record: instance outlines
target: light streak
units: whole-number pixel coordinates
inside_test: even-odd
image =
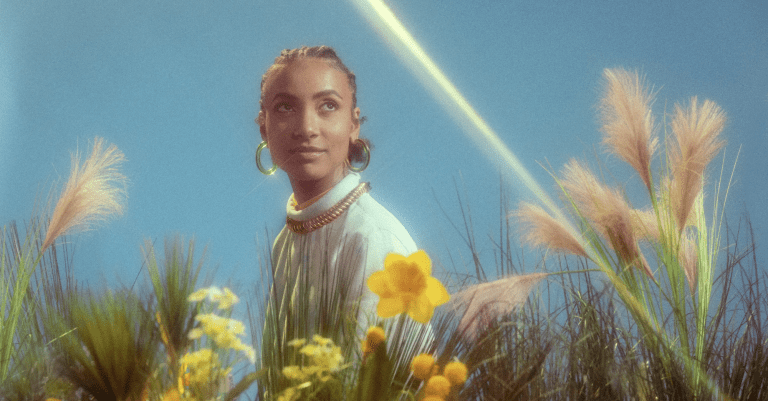
[[[569,221],[514,154],[464,97],[439,68],[382,0],[353,0],[353,2],[402,60],[431,91],[434,97],[441,102],[451,116],[456,119],[470,138],[491,161],[495,162],[503,173],[509,174],[510,170],[515,174],[516,178],[542,202],[558,220],[566,223],[566,227],[577,238],[581,238]]]

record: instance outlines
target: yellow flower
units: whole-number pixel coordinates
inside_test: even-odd
[[[444,398],[436,396],[427,396],[423,398],[422,401],[444,401]]]
[[[197,291],[189,295],[188,300],[190,302],[198,302],[203,300],[207,297],[210,299],[213,295],[222,292],[218,288],[214,286],[215,287],[204,288]]]
[[[364,354],[375,352],[376,348],[386,340],[386,336],[384,331],[382,327],[377,326],[373,326],[368,329],[367,333],[366,338],[362,343],[362,350]]]
[[[450,392],[451,383],[446,377],[439,375],[435,375],[429,379],[425,388],[425,394],[428,396],[446,397]]]
[[[313,342],[317,343],[318,345],[323,346],[333,345],[333,341],[329,338],[325,338],[316,334],[313,337]]]
[[[162,398],[162,401],[181,401],[181,395],[178,390],[174,389],[171,389],[166,392],[165,393]]]
[[[463,385],[467,378],[468,371],[466,365],[459,361],[455,361],[447,364],[444,369],[443,374],[450,382],[452,385],[456,386]]]
[[[224,294],[218,294],[214,297],[212,297],[212,301],[217,302],[220,309],[230,309],[235,303],[239,302],[239,298],[228,288],[225,287],[223,293]]]
[[[435,363],[434,357],[429,354],[420,354],[413,358],[411,366],[411,370],[414,377],[420,380],[424,380],[428,378],[431,374]]]
[[[373,273],[367,281],[369,289],[380,297],[376,313],[383,318],[393,317],[405,311],[413,319],[421,323],[426,323],[431,319],[435,307],[443,304],[449,300],[450,296],[441,282],[431,276],[431,261],[428,255],[422,249],[406,257],[392,252],[386,256],[384,270]]]
[[[287,366],[283,368],[282,372],[285,377],[292,380],[302,381],[306,380],[307,374],[299,366],[291,365],[292,366]]]
[[[188,302],[199,302],[207,298],[212,302],[217,303],[220,309],[230,309],[235,303],[239,302],[239,298],[228,288],[224,287],[223,291],[215,286],[212,286],[208,288],[204,288],[194,292],[188,298]]]

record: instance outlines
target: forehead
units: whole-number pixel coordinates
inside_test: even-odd
[[[283,93],[298,97],[309,96],[322,91],[333,90],[340,94],[344,100],[351,99],[351,90],[346,74],[333,66],[330,62],[315,58],[300,58],[287,64],[275,66],[267,78],[264,88],[265,100],[270,101],[275,95]]]

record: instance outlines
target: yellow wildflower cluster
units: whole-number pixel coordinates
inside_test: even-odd
[[[231,368],[222,370],[218,356],[219,355],[209,348],[205,348],[194,352],[185,354],[181,359],[181,363],[185,365],[189,368],[190,372],[188,380],[190,386],[205,385],[212,382],[217,383],[229,374]]]
[[[212,302],[218,304],[218,308],[223,309],[230,309],[235,303],[239,302],[239,298],[230,290],[226,287],[222,290],[217,287],[213,286],[211,287],[201,289],[191,294],[188,298],[188,302],[199,302],[207,298]]]
[[[251,362],[255,364],[255,350],[250,346],[244,344],[240,337],[245,334],[245,327],[242,322],[225,316],[220,316],[215,313],[200,313],[194,318],[200,324],[189,331],[188,336],[191,340],[199,340],[205,335],[211,339],[210,346],[184,355],[180,360],[180,369],[178,377],[178,388],[166,393],[167,401],[173,400],[177,396],[183,395],[185,399],[210,399],[217,396],[223,389],[232,369],[230,366],[222,366],[219,353],[223,351],[225,356],[231,350],[243,352]],[[207,300],[226,315],[230,315],[232,306],[239,301],[236,295],[227,288],[222,290],[216,287],[200,289],[188,297],[188,302],[200,302]],[[205,306],[207,311],[213,310],[212,306]],[[185,392],[185,387],[189,387],[190,393]],[[202,345],[198,342],[197,347]]]
[[[465,383],[468,373],[467,367],[462,362],[456,361],[449,362],[443,369],[442,374],[438,374],[439,368],[436,364],[433,356],[429,354],[421,354],[413,358],[411,365],[411,370],[415,378],[422,380],[426,380],[426,384],[424,388],[425,401],[443,401],[450,393],[452,387],[460,387]]]
[[[244,324],[240,321],[210,313],[197,315],[196,320],[200,322],[200,326],[191,330],[188,335],[189,338],[195,340],[201,338],[203,334],[209,336],[219,349],[230,349],[245,353],[251,363],[255,363],[255,350],[250,346],[243,343],[239,336],[244,334],[245,330]],[[217,303],[219,309],[229,309],[240,300],[227,288],[221,290],[216,287],[211,287],[196,291],[187,298],[191,302],[198,302],[208,298],[212,303]]]
[[[290,341],[288,345],[298,350],[303,363],[299,365],[294,365],[283,367],[282,374],[288,379],[301,382],[297,385],[286,389],[277,397],[278,401],[288,401],[301,399],[302,390],[311,386],[313,381],[326,382],[332,378],[332,373],[337,372],[343,368],[344,359],[341,353],[341,348],[330,339],[315,335],[309,343],[306,339],[297,339]]]
[[[201,338],[203,334],[209,336],[220,349],[231,349],[244,352],[251,362],[255,363],[255,350],[251,347],[243,343],[238,336],[244,334],[245,328],[242,322],[237,320],[220,316],[212,313],[196,315],[196,320],[200,322],[200,327],[192,329],[188,334],[189,338],[194,340]]]

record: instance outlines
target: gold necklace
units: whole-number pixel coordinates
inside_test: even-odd
[[[292,231],[298,234],[306,234],[332,222],[342,214],[361,196],[370,190],[370,184],[365,182],[360,184],[347,195],[327,211],[315,217],[305,221],[299,221],[286,217],[286,226]]]

